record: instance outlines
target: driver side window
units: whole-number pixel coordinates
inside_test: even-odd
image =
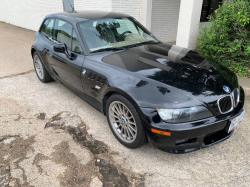
[[[63,43],[68,47],[66,48],[70,51],[72,50],[71,47],[71,40],[72,32],[73,28],[71,24],[62,20],[56,19],[55,25],[55,29],[53,39],[55,43]]]

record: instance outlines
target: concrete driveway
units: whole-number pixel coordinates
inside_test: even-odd
[[[164,152],[154,148],[149,144],[135,150],[131,150],[124,147],[115,139],[110,130],[105,116],[94,109],[61,85],[55,82],[43,85],[37,78],[33,68],[30,52],[30,47],[34,40],[34,32],[12,26],[0,22],[0,156],[0,186],[116,186],[205,186],[250,186],[250,137],[248,133],[250,129],[250,97],[246,97],[246,114],[244,120],[236,129],[233,135],[228,140],[209,148],[186,154],[177,155]],[[246,90],[250,85],[250,81],[243,79]]]

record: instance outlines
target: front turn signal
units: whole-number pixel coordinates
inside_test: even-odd
[[[151,129],[152,132],[158,134],[167,136],[171,136],[171,132],[166,132],[154,129]]]

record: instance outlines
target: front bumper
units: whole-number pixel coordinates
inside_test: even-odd
[[[243,112],[244,101],[244,97],[243,97],[237,107],[231,113],[226,116],[217,117],[213,117],[193,122],[184,123],[178,124],[171,124],[164,122],[160,120],[156,111],[153,111],[148,108],[143,109],[143,112],[147,119],[147,122],[151,121],[151,123],[148,123],[147,130],[148,138],[151,143],[156,147],[164,151],[175,153],[185,153],[208,147],[221,142],[225,140],[231,136],[233,132],[228,133],[228,129],[230,124],[230,119],[231,119],[239,115]],[[171,136],[167,136],[158,134],[151,132],[152,128],[163,131],[167,132],[171,132]]]

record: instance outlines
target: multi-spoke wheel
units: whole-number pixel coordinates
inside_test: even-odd
[[[135,120],[130,110],[122,103],[118,101],[114,101],[110,104],[109,109],[109,118],[113,129],[118,136],[126,142],[130,143],[134,141],[136,137],[137,133],[137,129]]]
[[[114,94],[108,99],[106,107],[106,112],[109,124],[113,133],[118,140],[124,145],[127,147],[132,148],[137,148],[141,146],[145,143],[146,139],[146,134],[139,115],[135,108],[131,103],[131,102],[121,95],[117,94]]]
[[[35,55],[34,58],[34,64],[36,72],[39,78],[42,79],[44,78],[44,73],[43,69],[42,64],[39,57],[37,56],[39,55]]]
[[[38,77],[41,82],[45,83],[53,81],[53,80],[49,74],[44,66],[42,61],[39,56],[37,52],[34,52],[33,57],[33,61],[35,70]]]

